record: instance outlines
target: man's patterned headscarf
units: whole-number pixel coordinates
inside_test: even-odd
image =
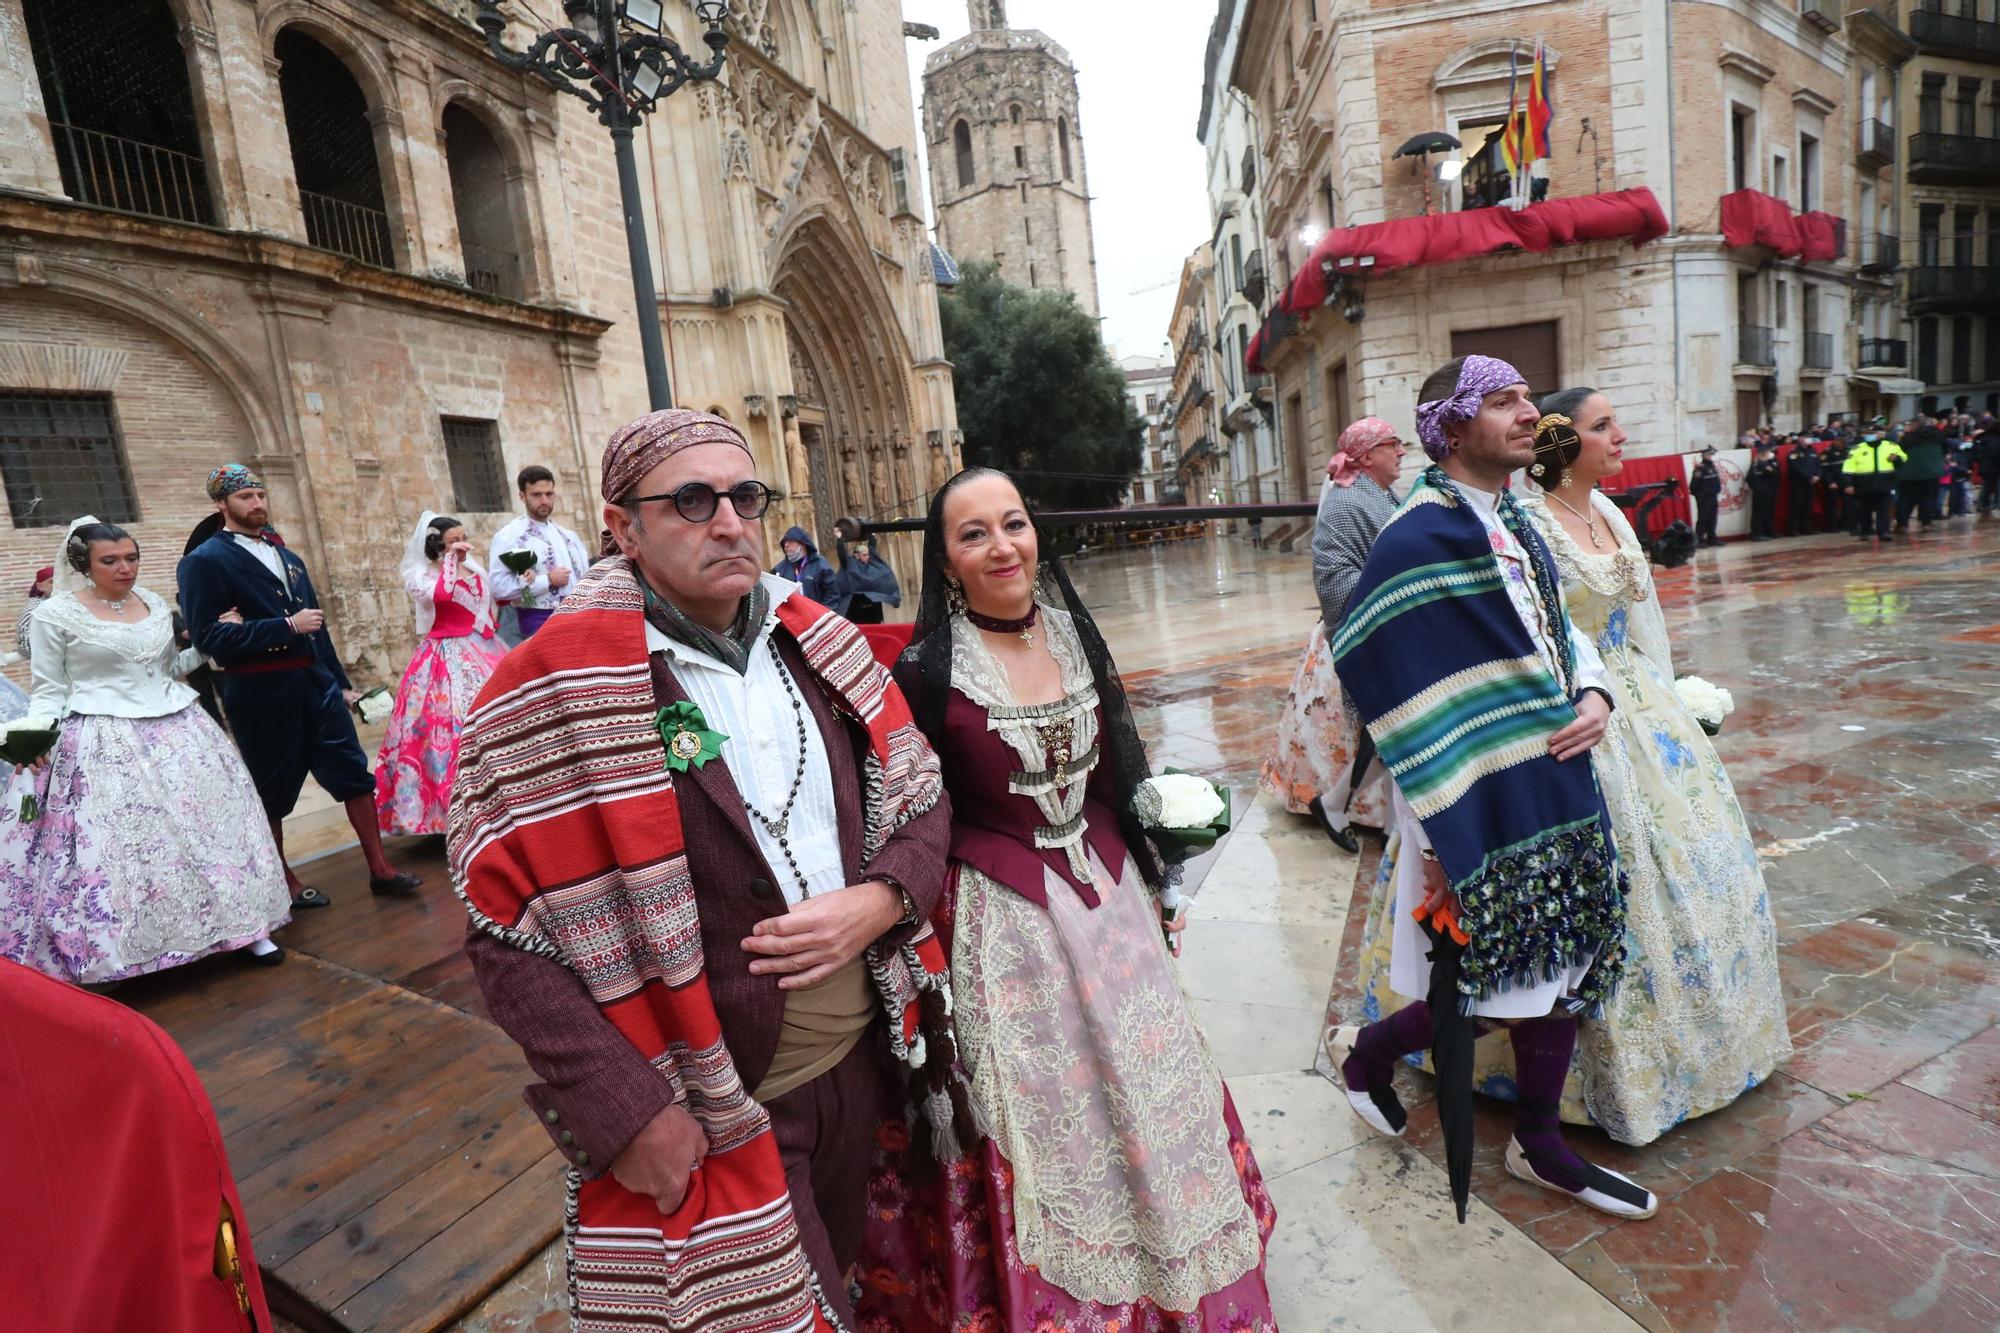
[[[1328,476],[1338,487],[1349,487],[1360,472],[1370,452],[1377,446],[1397,439],[1397,432],[1389,423],[1377,417],[1365,417],[1347,426],[1337,440],[1335,452],[1329,462]]]
[[[254,472],[244,465],[232,463],[217,468],[211,472],[206,484],[207,495],[213,500],[218,501],[239,490],[251,488],[263,489],[265,484]]]
[[[1449,397],[1418,404],[1416,411],[1418,433],[1427,454],[1434,461],[1442,461],[1451,451],[1445,429],[1446,425],[1471,419],[1478,413],[1484,396],[1515,384],[1525,384],[1525,377],[1510,364],[1496,358],[1471,354],[1464,359],[1454,391]]]
[[[601,461],[601,494],[606,502],[616,504],[630,496],[644,477],[656,466],[681,450],[707,443],[729,443],[750,454],[750,448],[741,432],[725,418],[709,413],[679,408],[656,410],[621,427],[608,441]]]

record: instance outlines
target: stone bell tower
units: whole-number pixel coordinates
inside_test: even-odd
[[[959,261],[995,261],[1006,280],[1025,288],[1067,290],[1092,317],[1100,314],[1076,74],[1067,52],[1041,31],[1008,29],[1004,0],[968,0],[972,32],[932,54],[925,65],[923,118],[939,243]]]

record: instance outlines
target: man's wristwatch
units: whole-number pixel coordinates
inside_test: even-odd
[[[897,892],[903,908],[902,914],[894,924],[899,928],[913,926],[919,921],[920,915],[917,905],[907,890],[894,880],[884,879],[880,881]]]

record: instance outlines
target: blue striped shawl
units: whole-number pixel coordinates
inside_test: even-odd
[[[1608,814],[1587,757],[1558,763],[1548,752],[1548,737],[1575,720],[1572,688],[1553,676],[1511,601],[1482,521],[1440,469],[1432,467],[1374,544],[1332,645],[1335,665],[1399,788],[1419,819],[1458,897],[1468,945],[1459,986],[1465,1006],[1510,989],[1552,980],[1592,954],[1598,958],[1578,996],[1593,1009],[1611,992],[1624,958],[1624,877],[1617,865]],[[1563,655],[1564,676],[1574,679],[1566,619],[1552,557],[1510,498],[1503,496],[1502,519],[1528,552]]]

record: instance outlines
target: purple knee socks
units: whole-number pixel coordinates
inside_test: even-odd
[[[1567,1147],[1561,1136],[1559,1110],[1562,1092],[1577,1037],[1577,1026],[1574,1017],[1554,1015],[1517,1021],[1511,1027],[1518,1098],[1513,1134],[1525,1155],[1541,1177],[1572,1191],[1584,1188],[1586,1164]]]
[[[1432,1039],[1431,1013],[1427,1002],[1417,1001],[1387,1017],[1361,1029],[1354,1050],[1340,1070],[1345,1086],[1353,1093],[1366,1093],[1391,1127],[1399,1134],[1407,1121],[1407,1114],[1393,1088],[1394,1062],[1401,1057],[1430,1046]]]

